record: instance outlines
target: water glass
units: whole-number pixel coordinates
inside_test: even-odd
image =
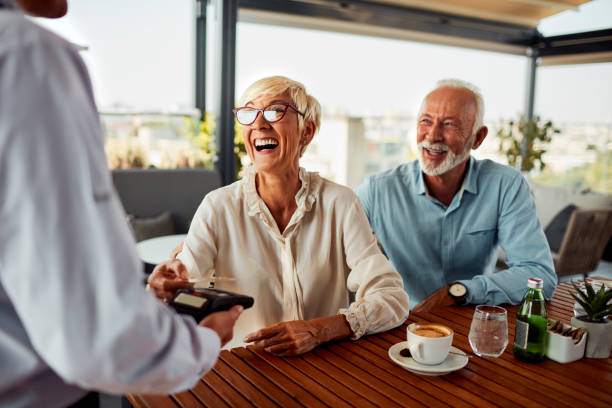
[[[475,354],[481,357],[494,358],[499,357],[504,351],[508,343],[507,311],[502,307],[486,305],[478,305],[475,310],[472,321],[468,337],[471,347]]]

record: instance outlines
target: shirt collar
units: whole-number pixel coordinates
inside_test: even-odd
[[[476,160],[470,154],[467,173],[463,181],[460,191],[460,198],[462,198],[464,191],[471,192],[469,193],[477,194],[478,190],[477,185],[478,169],[476,165]],[[429,197],[428,191],[425,183],[423,173],[418,160],[417,159],[416,164],[418,171],[414,172],[415,176],[415,193],[421,195],[425,195]]]
[[[416,187],[415,189],[415,193],[421,195],[428,195],[427,189],[424,180],[422,169],[421,169],[419,160],[416,160],[416,165],[417,169],[418,170],[413,173],[415,178],[414,183]]]
[[[299,173],[299,177],[301,182],[301,186],[295,196],[296,203],[298,207],[296,211],[300,218],[305,213],[310,211],[318,193],[320,182],[320,178],[314,173],[310,173],[300,166]],[[258,194],[256,188],[255,178],[256,174],[256,170],[252,164],[244,170],[245,175],[242,180],[244,192],[247,201],[248,213],[251,216],[264,213],[264,209],[265,204]]]
[[[471,155],[470,157],[468,165],[469,166],[468,171],[464,180],[464,190],[477,195],[478,189],[477,182],[479,169],[476,160]]]

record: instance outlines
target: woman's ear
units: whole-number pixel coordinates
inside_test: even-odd
[[[301,138],[302,143],[306,145],[310,144],[313,138],[316,131],[316,126],[313,120],[308,122],[305,122],[303,128]]]

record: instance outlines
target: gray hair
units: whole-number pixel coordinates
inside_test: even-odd
[[[427,94],[428,95],[441,88],[445,88],[464,89],[470,92],[474,95],[476,102],[476,118],[472,129],[471,136],[475,134],[483,125],[484,119],[484,100],[480,89],[472,83],[458,79],[442,79],[437,82],[435,88]]]

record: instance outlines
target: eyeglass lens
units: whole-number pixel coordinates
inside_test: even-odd
[[[283,118],[284,115],[287,108],[287,106],[283,105],[271,105],[263,109],[263,116],[266,121],[272,123],[278,121]],[[244,124],[250,124],[254,122],[258,113],[262,110],[246,107],[244,108],[240,108],[236,113],[236,117],[239,123]]]

